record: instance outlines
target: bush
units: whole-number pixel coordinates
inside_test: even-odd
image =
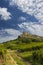
[[[23,43],[28,43],[32,42],[32,40],[28,38],[19,38],[19,42],[20,41]]]
[[[39,63],[41,65],[43,65],[43,55],[40,51],[40,53],[38,52],[34,52],[32,55],[33,64],[36,63],[34,64]]]

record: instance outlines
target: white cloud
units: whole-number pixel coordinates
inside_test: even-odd
[[[21,24],[18,24],[19,27],[24,30],[29,31],[33,34],[37,34],[38,35],[43,36],[43,0],[10,0],[10,6],[14,6],[17,5],[19,7],[17,8],[23,11],[21,12],[24,12],[33,16],[37,19],[38,19],[40,24],[36,23],[34,23],[30,22],[26,23],[25,22]]]
[[[40,22],[43,21],[43,0],[10,0],[10,4],[11,6],[15,5],[19,6],[17,7],[22,10],[22,11],[28,13],[26,14],[34,15]]]
[[[3,20],[7,20],[11,19],[11,13],[7,11],[7,8],[1,8],[0,6],[0,16],[2,20],[5,19]]]
[[[20,19],[19,20],[25,21],[26,19],[26,18],[22,16],[18,18]]]
[[[11,35],[16,36],[20,35],[20,31],[13,29],[5,29],[6,32]]]
[[[30,33],[35,34],[41,36],[43,36],[43,25],[30,22],[26,22],[28,23],[25,22],[21,24],[18,24],[18,25],[20,28],[26,30],[24,31],[29,31]]]
[[[1,43],[8,41],[16,39],[12,36],[5,36],[7,37],[3,37],[0,39],[0,43]]]
[[[0,30],[0,43],[5,42],[7,41],[16,39],[18,36],[19,34],[20,36],[21,32],[17,30],[13,29],[4,29]]]

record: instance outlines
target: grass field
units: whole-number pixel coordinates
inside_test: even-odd
[[[10,41],[2,44],[0,44],[0,57],[2,55],[2,59],[0,58],[1,61],[3,59],[4,61],[3,63],[4,63],[4,65],[43,65],[43,42],[31,42],[31,43],[22,43],[23,42],[17,41],[16,39],[15,41]],[[0,64],[2,63],[2,61],[1,62]],[[10,49],[10,50],[9,49]],[[2,64],[3,65],[3,64]]]

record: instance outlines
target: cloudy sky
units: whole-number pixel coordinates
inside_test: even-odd
[[[43,0],[0,0],[0,43],[3,42],[10,40],[16,39],[18,36],[19,35],[24,31],[26,31],[32,34],[37,34],[35,35],[43,36]]]

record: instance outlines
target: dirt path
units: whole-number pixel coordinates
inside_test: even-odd
[[[17,63],[12,56],[12,55],[15,51],[15,56],[22,60],[22,61],[26,63],[26,65],[30,65],[32,64],[28,62],[21,58],[17,52],[16,54],[16,51],[11,50],[7,50],[6,61],[6,65],[19,65]]]
[[[30,62],[26,61],[22,58],[20,57],[21,56],[15,55],[26,63],[26,65],[32,65]]]
[[[15,52],[17,57],[23,60],[26,64],[27,65],[33,65],[31,63],[27,61],[22,58],[21,57],[19,54],[20,53]]]
[[[11,53],[14,51],[8,51],[7,49],[6,60],[6,65],[18,65],[11,55]]]

